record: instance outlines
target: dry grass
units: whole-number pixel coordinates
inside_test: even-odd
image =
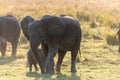
[[[103,39],[102,41],[96,40],[91,40],[93,39],[86,41],[82,42],[81,50],[82,54],[80,62],[77,62],[77,71],[79,71],[75,74],[71,74],[70,70],[70,66],[71,60],[70,53],[68,52],[65,57],[62,64],[61,69],[62,74],[58,74],[51,76],[47,75],[43,75],[39,72],[41,71],[36,72],[35,73],[33,68],[33,72],[30,73],[28,67],[26,67],[26,53],[29,48],[27,43],[23,45],[23,44],[18,46],[18,53],[16,58],[10,57],[10,54],[11,50],[9,50],[10,45],[8,46],[7,51],[7,56],[4,58],[0,58],[0,80],[36,80],[74,80],[99,80],[103,79],[104,80],[108,80],[112,79],[114,80],[118,80],[120,79],[119,75],[120,63],[120,58],[118,53],[117,52],[117,46],[113,47],[108,46],[104,41]],[[55,62],[57,61],[57,57],[55,57]],[[113,73],[115,74],[112,74]]]
[[[120,8],[120,1],[118,0],[98,0],[100,1],[96,0],[68,0],[70,1],[62,0],[48,0],[44,1],[40,0],[10,0],[12,1],[6,0],[0,0],[1,5],[0,6],[0,15],[2,15],[13,14],[19,21],[24,17],[27,15],[29,15],[37,19],[46,14],[58,15],[62,14],[66,14],[71,16],[75,18],[80,22],[82,28],[82,24],[84,23],[88,23],[88,25],[94,27],[98,28],[102,27],[117,28],[119,27],[120,19],[120,14],[119,16],[120,11],[119,6]],[[24,37],[22,37],[22,40],[25,41]],[[90,34],[90,35],[88,34],[90,36],[92,35]],[[82,34],[85,35],[87,34]],[[89,33],[91,32],[87,32]],[[103,37],[105,37],[104,35]]]
[[[111,1],[105,0],[89,0],[91,1],[85,0],[71,0],[67,1],[63,0],[48,0],[44,1],[40,0],[22,0],[10,0],[12,1],[6,0],[0,0],[1,5],[0,6],[0,15],[12,14],[16,16],[20,21],[22,18],[27,15],[30,15],[36,18],[38,18],[45,14],[53,14],[57,15],[62,14],[67,14],[72,16],[76,18],[81,21],[87,21],[94,20],[101,23],[101,24],[108,25],[118,23],[119,18],[119,14],[120,10],[119,7],[120,7],[119,3],[120,1],[118,0],[109,0]]]
[[[120,1],[118,0],[68,0],[44,0],[46,1],[40,0],[0,0],[0,14],[1,16],[9,14],[13,14],[18,20],[19,22],[24,16],[29,15],[37,19],[46,14],[58,15],[62,14],[66,14],[71,16],[78,20],[80,22],[82,29],[83,37],[83,41],[81,47],[82,57],[80,63],[77,63],[77,70],[78,70],[77,74],[71,74],[70,71],[70,55],[69,53],[66,55],[62,65],[62,74],[59,74],[51,76],[41,75],[40,72],[35,72],[29,73],[27,67],[25,67],[26,65],[26,53],[29,48],[29,44],[27,40],[25,38],[23,34],[21,34],[19,48],[18,46],[18,51],[17,58],[13,58],[9,57],[10,55],[11,49],[9,45],[7,49],[7,54],[6,58],[0,58],[0,80],[74,80],[119,80],[120,78],[120,74],[119,76],[120,70],[120,58],[117,52],[118,47],[116,46],[113,47],[109,46],[106,42],[106,38],[108,43],[111,40],[117,31],[116,28],[118,28],[120,23],[120,14],[119,16],[120,10]],[[93,40],[93,34],[101,36],[104,40]]]

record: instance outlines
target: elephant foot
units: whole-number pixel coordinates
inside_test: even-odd
[[[54,63],[50,64],[49,62],[47,65],[46,63],[46,74],[51,74],[51,75],[55,74]]]
[[[72,73],[76,73],[78,71],[74,69],[71,70]]]
[[[52,67],[52,69],[50,68],[46,68],[46,74],[54,75],[55,73],[55,71]]]
[[[16,54],[11,54],[11,57],[16,57]]]
[[[56,72],[57,74],[61,73],[60,69],[56,68]]]
[[[54,75],[56,73],[53,71],[48,71],[50,72],[46,72],[46,74]]]
[[[59,71],[57,71],[56,74],[61,74],[61,72]]]

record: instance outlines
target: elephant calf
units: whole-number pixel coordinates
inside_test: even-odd
[[[0,50],[2,54],[2,58],[3,57],[5,56],[7,44],[7,40],[1,37],[0,38]]]
[[[29,70],[31,73],[32,69],[32,65],[34,65],[35,69],[35,71],[38,71],[39,70],[37,66],[37,62],[38,63],[32,51],[31,50],[30,48],[29,51],[27,53],[27,61],[29,65]],[[42,49],[39,49],[39,54],[42,58],[43,61],[45,61],[45,58],[43,57],[45,57]]]

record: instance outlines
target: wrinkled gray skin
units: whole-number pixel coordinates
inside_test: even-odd
[[[42,63],[42,59],[39,57],[38,56],[38,47],[41,42],[42,46],[44,52],[47,56],[45,64],[46,65],[42,64],[41,69],[43,73],[45,72],[49,74],[54,74],[54,58],[57,52],[58,52],[58,60],[56,68],[57,72],[60,72],[60,67],[63,59],[65,55],[66,51],[71,51],[71,72],[76,72],[76,57],[78,53],[78,51],[80,47],[82,32],[81,34],[81,29],[78,22],[76,20],[69,16],[62,15],[59,17],[49,15],[41,17],[41,20],[37,20],[30,23],[29,26],[29,30],[28,30],[30,38],[30,45],[33,52],[36,57],[37,60],[40,65]]]
[[[11,56],[16,56],[17,50],[17,44],[19,40],[20,34],[20,26],[16,18],[10,15],[6,16],[4,16],[0,17],[0,37],[2,37],[6,40],[11,43],[12,47],[12,51]],[[5,50],[4,53],[2,55],[4,58],[5,54]]]
[[[4,54],[5,56],[7,44],[7,40],[2,37],[0,37],[0,50],[3,56]]]
[[[27,53],[27,61],[29,65],[29,70],[31,73],[32,69],[32,65],[34,65],[35,71],[38,71],[39,70],[37,66],[37,62],[38,63],[35,56],[34,55],[31,49],[29,49],[29,51]],[[39,49],[39,56],[42,56],[42,59],[45,64],[45,57],[42,49]]]

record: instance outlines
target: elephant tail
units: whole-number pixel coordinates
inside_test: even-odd
[[[114,46],[114,41],[117,35],[119,34],[120,30],[120,28],[114,37],[113,40],[113,42],[112,46]]]

